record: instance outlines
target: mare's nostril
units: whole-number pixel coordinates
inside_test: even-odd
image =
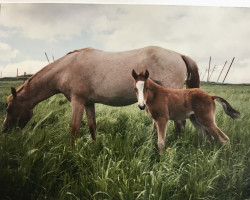
[[[2,133],[6,133],[8,129],[7,127],[3,127],[2,132]]]

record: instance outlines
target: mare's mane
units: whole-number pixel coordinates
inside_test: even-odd
[[[84,51],[89,49],[93,49],[88,47],[87,48],[79,49],[72,51],[66,54],[67,55],[78,52]]]
[[[23,90],[24,86],[25,88],[27,84],[28,85],[30,81],[31,77],[26,81],[24,82],[26,83],[24,83],[16,89],[17,94],[18,93],[22,90]],[[13,97],[13,96],[11,93],[7,98],[7,103],[9,103]]]
[[[17,94],[21,91],[26,87],[28,87],[30,82],[32,81],[32,79],[42,72],[48,65],[44,67],[36,73],[34,74],[21,85],[16,89],[16,92]],[[11,93],[7,98],[7,103],[11,101],[10,100],[14,97],[13,96]]]
[[[48,68],[45,68],[51,64],[53,63],[51,63],[47,65],[34,74],[27,80],[21,85],[16,89],[17,94],[18,93],[24,89],[24,88],[29,86],[29,84],[32,80],[35,77],[42,72]],[[77,52],[80,52],[88,49],[92,49],[90,48],[82,48],[84,49],[80,49],[72,51],[66,54],[67,55]],[[7,98],[7,102],[10,102],[13,97],[11,93]]]

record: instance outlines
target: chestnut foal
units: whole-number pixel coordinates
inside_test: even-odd
[[[181,120],[189,118],[198,131],[200,131],[204,136],[208,136],[211,140],[216,136],[223,145],[229,142],[229,137],[219,129],[215,123],[215,104],[214,99],[223,106],[224,110],[231,118],[236,119],[240,118],[240,113],[232,108],[227,101],[220,97],[216,96],[212,96],[207,93],[199,88],[187,89],[174,89],[167,87],[162,86],[158,84],[149,78],[149,73],[147,69],[144,73],[137,74],[133,69],[132,74],[134,81],[134,90],[135,88],[139,108],[142,110],[146,109],[148,113],[153,119],[157,129],[158,135],[158,147],[161,155],[163,150],[165,141],[166,131],[166,125],[169,120]]]

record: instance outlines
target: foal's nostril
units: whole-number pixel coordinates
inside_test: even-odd
[[[142,106],[138,105],[138,107],[142,110],[146,109],[145,108],[145,104]]]

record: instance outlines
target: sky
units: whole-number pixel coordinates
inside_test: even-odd
[[[107,4],[97,3],[93,4],[79,3],[40,3],[2,3],[0,17],[0,76],[4,77],[15,76],[17,67],[20,74],[26,73],[31,74],[35,73],[48,64],[45,54],[45,51],[52,63],[52,57],[57,59],[63,56],[72,50],[90,47],[108,51],[122,51],[140,48],[151,45],[173,50],[191,57],[198,65],[201,75],[201,79],[206,80],[208,75],[204,75],[204,71],[208,68],[210,55],[211,57],[211,72],[215,65],[214,71],[211,77],[210,81],[217,81],[220,72],[225,62],[227,63],[219,81],[222,81],[233,58],[235,58],[225,83],[250,83],[250,8],[217,6],[147,5],[121,4]]]

